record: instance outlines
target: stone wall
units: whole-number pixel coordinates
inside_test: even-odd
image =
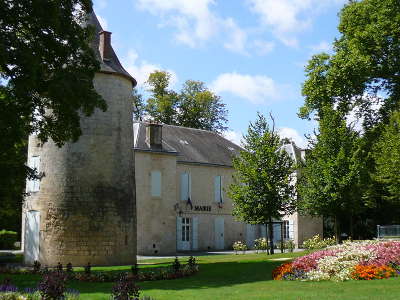
[[[94,80],[95,88],[107,102],[108,108],[107,112],[97,111],[90,117],[82,117],[81,121],[82,135],[76,143],[68,143],[59,149],[51,140],[42,146],[34,136],[30,136],[28,156],[40,155],[41,161],[40,168],[44,175],[40,184],[40,191],[26,197],[23,214],[30,209],[40,211],[40,260],[43,265],[53,266],[60,262],[64,264],[70,262],[74,265],[85,265],[89,262],[94,265],[130,264],[136,262],[136,231],[134,167],[132,127],[132,108],[130,100],[132,87],[132,82],[118,75],[97,73]]]

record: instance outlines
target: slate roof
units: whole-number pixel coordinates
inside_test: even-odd
[[[95,27],[95,36],[91,43],[91,47],[94,51],[97,58],[100,63],[101,67],[101,71],[107,73],[113,73],[121,75],[127,78],[132,81],[134,87],[138,83],[123,67],[120,62],[115,52],[111,46],[111,58],[107,60],[102,60],[99,49],[99,40],[100,42],[99,34],[103,29],[100,23],[97,18],[96,14],[93,11],[87,15],[86,25],[91,25]]]
[[[134,146],[135,150],[157,152],[173,154],[178,156],[178,162],[201,164],[207,164],[225,166],[232,166],[232,158],[238,155],[242,148],[214,132],[178,126],[166,125],[162,125],[162,150],[156,149],[152,149],[146,141],[146,129],[147,123],[143,122],[134,122]]]

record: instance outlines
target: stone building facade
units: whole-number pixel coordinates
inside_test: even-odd
[[[245,224],[236,220],[232,215],[232,202],[225,192],[232,181],[232,157],[238,154],[241,148],[215,133],[202,130],[166,125],[160,125],[137,122],[134,126],[135,168],[136,177],[138,254],[146,255],[169,254],[184,251],[219,250],[231,249],[233,242],[240,240],[245,241],[249,248],[253,248],[255,238],[267,236],[265,226]],[[295,214],[284,217],[284,239],[294,239],[296,245],[301,245],[304,240],[318,233],[322,235],[322,220]],[[285,145],[285,150],[293,154],[294,159],[300,159],[301,151],[294,144]],[[279,224],[274,227],[275,241],[281,240],[281,228]]]
[[[111,33],[103,31],[94,13],[88,16],[87,22],[95,27],[98,34],[92,42],[92,46],[101,65],[101,70],[95,75],[94,82],[95,89],[106,101],[108,108],[106,112],[98,110],[90,117],[81,117],[82,137],[75,143],[67,143],[59,149],[51,140],[42,145],[35,135],[29,136],[28,164],[42,174],[41,180],[29,180],[27,186],[27,195],[23,208],[23,232],[22,237],[26,264],[32,264],[36,259],[44,265],[53,266],[60,262],[64,264],[85,265],[89,262],[95,265],[131,264],[136,262],[136,218],[133,139],[132,128],[132,108],[131,101],[132,89],[136,84],[135,80],[121,65],[111,45]]]

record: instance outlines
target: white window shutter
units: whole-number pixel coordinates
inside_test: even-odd
[[[192,191],[191,184],[192,186],[191,178],[191,174],[189,173],[187,173],[188,188],[187,191],[187,198],[190,198],[192,201]]]
[[[214,179],[214,198],[215,202],[219,203],[222,202],[222,177],[220,176],[215,176]]]
[[[293,220],[289,220],[289,239],[292,239],[293,241],[294,237],[294,222]]]
[[[181,194],[181,200],[184,201],[188,200],[189,195],[188,190],[189,192],[189,178],[188,173],[182,173],[181,176],[180,186]]]
[[[38,192],[40,189],[40,179],[30,179],[29,181],[28,179],[28,184],[27,186],[28,192]],[[40,156],[32,156],[30,159],[29,163],[29,167],[36,170],[36,174],[39,175],[40,171]]]
[[[179,250],[181,249],[182,235],[182,219],[181,217],[177,217],[176,232],[177,249]]]
[[[161,172],[159,171],[152,171],[151,174],[151,195],[154,197],[161,197]]]
[[[198,217],[193,217],[192,220],[192,250],[198,250]]]
[[[266,238],[267,236],[267,234],[266,225],[261,225],[260,230],[261,228],[261,237]]]

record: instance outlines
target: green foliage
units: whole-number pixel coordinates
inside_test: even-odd
[[[319,121],[319,131],[314,142],[314,147],[307,157],[306,162],[301,171],[302,175],[298,184],[298,191],[300,196],[298,204],[299,210],[310,215],[323,216],[330,216],[334,218],[336,223],[336,234],[338,239],[339,233],[339,221],[341,217],[351,217],[360,211],[363,207],[359,183],[360,179],[359,175],[362,169],[362,164],[360,161],[358,143],[359,139],[358,134],[346,125],[346,122],[341,113],[326,105],[322,110],[323,117]]]
[[[235,170],[233,177],[233,182],[229,187],[228,194],[233,202],[233,214],[240,220],[252,224],[266,224],[274,218],[278,219],[285,214],[291,213],[295,210],[294,187],[291,183],[294,167],[293,162],[287,153],[281,149],[282,144],[279,136],[274,128],[270,128],[266,119],[263,115],[259,114],[254,124],[250,123],[247,134],[244,137],[244,149],[239,156],[233,159],[233,166]]]
[[[340,111],[346,113],[356,108],[364,119],[364,128],[370,128],[382,119],[387,118],[389,112],[399,104],[400,84],[398,77],[400,49],[400,6],[397,0],[363,0],[361,1],[351,1],[341,10],[339,29],[341,35],[333,44],[334,52],[331,56],[325,53],[314,56],[310,61],[306,69],[307,79],[303,86],[303,93],[306,98],[304,106],[300,109],[300,116],[307,119],[314,111],[320,114],[323,106],[335,103]],[[385,104],[377,115],[372,108],[377,102]]]
[[[333,246],[333,245],[337,244],[335,237],[322,239],[318,234],[303,242],[303,248],[310,251],[312,250],[316,250],[325,248],[329,246]]]
[[[247,245],[242,241],[237,241],[233,243],[232,247],[236,254],[239,251],[245,252],[247,249]]]
[[[290,251],[288,252],[293,252],[295,248],[295,244],[293,240],[291,239],[284,241],[283,245],[283,249],[286,249]]]
[[[141,95],[134,93],[134,104],[136,108],[135,115],[137,119],[142,120],[144,113],[148,114],[151,120],[162,123],[172,125],[176,125],[212,131],[220,133],[228,128],[225,125],[227,121],[226,117],[227,113],[226,106],[217,95],[208,90],[203,82],[199,81],[187,80],[184,84],[182,90],[178,93],[169,89],[171,74],[164,71],[156,71],[151,73],[147,82],[149,86],[148,91],[151,95],[147,100],[147,104],[144,105]]]
[[[132,92],[132,100],[134,116],[136,120],[142,121],[144,116],[145,108],[142,95],[140,94],[136,88],[134,88]]]
[[[218,132],[221,132],[227,129],[224,125],[227,121],[226,117],[227,113],[224,103],[221,102],[220,97],[214,94],[206,88],[204,83],[199,81],[187,80],[184,84],[179,96],[177,123],[182,126],[201,129]]]
[[[20,1],[0,1],[0,38],[1,42],[0,53],[0,173],[3,174],[0,184],[0,218],[14,216],[16,221],[20,212],[15,208],[21,206],[25,177],[33,175],[25,165],[26,159],[25,154],[28,135],[36,131],[40,140],[45,141],[50,137],[59,147],[66,141],[76,141],[80,135],[80,114],[89,115],[97,108],[106,109],[105,101],[95,91],[92,80],[96,71],[100,68],[99,64],[89,43],[94,33],[92,28],[81,26],[87,12],[92,10],[92,0],[52,0],[34,1],[22,0]]]
[[[382,129],[386,127],[393,112],[399,109],[400,101],[400,81],[398,76],[400,68],[400,6],[398,0],[364,0],[360,1],[349,1],[340,12],[339,36],[333,44],[333,53],[330,55],[323,53],[313,56],[306,68],[306,78],[302,91],[306,101],[299,111],[299,117],[311,119],[314,115],[320,120],[324,119],[325,107],[334,107],[344,120],[352,112],[362,123],[362,134],[358,139],[358,149],[346,153],[349,157],[353,156],[359,162],[354,162],[353,166],[360,165],[351,173],[355,176],[358,171],[358,182],[349,198],[356,204],[351,212],[358,220],[359,235],[363,235],[366,226],[372,227],[377,224],[386,224],[398,221],[399,202],[394,200],[396,196],[396,167],[390,153],[389,147],[385,146]],[[322,194],[331,199],[338,195],[333,191],[332,196],[324,192],[332,186],[327,183],[327,189],[322,189]],[[346,212],[346,204],[337,203],[336,207],[338,211]],[[313,168],[329,169],[316,163]],[[351,232],[353,227],[351,220],[347,220]],[[344,187],[338,180],[337,188]],[[340,171],[338,176],[344,178]],[[324,158],[319,160],[323,164]],[[338,126],[332,123],[332,127]],[[332,172],[329,176],[335,176]]]
[[[168,89],[171,77],[170,73],[162,71],[155,71],[149,75],[147,82],[149,86],[148,90],[151,94],[150,98],[147,100],[146,111],[154,121],[166,124],[172,125],[176,124],[176,111],[178,100],[178,95],[173,91]]]
[[[376,170],[375,179],[383,185],[386,192],[386,198],[390,201],[394,203],[400,204],[400,126],[400,111],[395,111],[392,115],[389,123],[384,126],[382,134],[375,145],[373,155],[376,160]]]
[[[179,272],[181,268],[181,264],[178,258],[179,257],[175,257],[175,259],[172,265],[172,269],[173,269],[175,273],[178,273]]]
[[[259,238],[254,241],[254,246],[256,250],[267,250],[268,248],[268,240],[265,238]]]
[[[15,245],[14,247],[15,242],[17,242],[19,238],[17,234],[17,232],[4,230],[0,230],[0,249],[3,250],[11,250],[15,249]]]

